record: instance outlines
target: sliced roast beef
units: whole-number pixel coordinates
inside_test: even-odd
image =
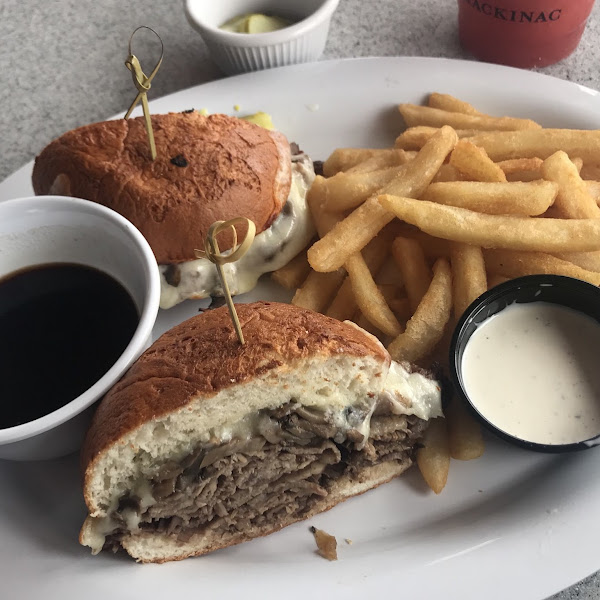
[[[247,440],[233,440],[223,444],[201,446],[180,461],[165,463],[150,483],[155,503],[143,510],[135,498],[123,498],[115,518],[122,526],[106,540],[109,545],[117,544],[120,536],[127,531],[125,511],[138,510],[139,527],[177,535],[184,542],[194,533],[208,528],[222,532],[247,530],[248,526],[260,526],[290,513],[299,517],[308,512],[318,499],[328,494],[328,490],[341,475],[353,477],[364,467],[391,460],[410,465],[416,440],[422,435],[426,422],[414,416],[391,414],[386,407],[380,407],[370,421],[370,433],[367,440],[358,425],[365,419],[365,411],[355,407],[346,417],[350,426],[342,431],[319,411],[300,406],[292,400],[276,410],[263,412],[258,424],[258,434]]]

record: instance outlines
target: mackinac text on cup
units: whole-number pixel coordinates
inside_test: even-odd
[[[528,11],[520,10],[493,5],[489,3],[476,0],[462,0],[469,6],[483,14],[500,20],[518,23],[541,23],[558,21],[561,16],[562,9],[555,9],[548,11]]]

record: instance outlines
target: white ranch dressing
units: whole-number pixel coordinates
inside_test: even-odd
[[[513,304],[487,320],[473,333],[466,346],[462,359],[463,385],[472,403],[483,416],[494,425],[509,434],[534,443],[553,444],[575,443],[588,439],[600,433],[600,371],[597,352],[600,348],[600,324],[582,313],[560,305],[542,302]]]

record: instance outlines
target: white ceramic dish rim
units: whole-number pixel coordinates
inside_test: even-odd
[[[106,207],[77,198],[56,196],[49,196],[43,199],[48,209],[64,207],[66,201],[78,212],[94,212],[106,219],[112,221],[130,237],[141,251],[144,259],[144,275],[149,284],[137,327],[128,345],[112,367],[94,384],[79,396],[60,408],[36,420],[12,427],[0,430],[0,445],[16,442],[45,432],[67,421],[85,410],[111,387],[121,376],[139,354],[152,331],[158,310],[160,295],[160,279],[152,267],[156,264],[154,255],[147,241],[135,226],[121,215]],[[24,212],[34,204],[37,211],[47,210],[39,206],[40,198],[33,196],[4,201],[9,205],[20,206]]]
[[[254,34],[249,34],[225,31],[219,28],[207,24],[198,18],[197,11],[193,8],[194,0],[185,0],[185,12],[189,22],[201,32],[209,32],[214,39],[221,38],[222,43],[237,47],[251,47],[276,45],[302,36],[330,17],[336,9],[340,0],[325,0],[319,8],[307,17],[285,28],[271,32]]]
[[[483,459],[466,463],[453,461],[448,485],[440,498],[424,492],[418,473],[414,472],[317,517],[310,523],[354,542],[351,548],[340,543],[340,561],[331,564],[314,555],[314,543],[303,522],[266,537],[200,559],[144,567],[109,556],[89,557],[74,541],[80,511],[75,460],[18,466],[0,461],[0,530],[5,542],[0,548],[6,570],[5,588],[16,597],[80,598],[83,593],[91,600],[100,600],[113,593],[115,577],[136,577],[136,585],[127,592],[132,600],[163,598],[165,594],[196,594],[199,586],[227,598],[242,593],[253,600],[281,594],[281,585],[295,581],[285,589],[290,599],[301,599],[319,589],[325,593],[363,600],[365,593],[378,594],[401,588],[406,593],[431,598],[449,594],[471,600],[543,599],[599,569],[596,545],[600,533],[598,451],[556,456],[523,451],[490,438]],[[246,112],[271,111],[278,128],[294,136],[314,158],[324,158],[334,147],[391,144],[399,119],[391,107],[401,101],[420,101],[426,92],[439,91],[456,94],[491,112],[504,110],[507,98],[514,114],[535,118],[538,103],[549,126],[600,127],[599,91],[537,73],[480,63],[436,58],[383,57],[335,60],[280,68],[219,80],[152,101],[150,108],[156,112],[187,110],[192,106],[227,112],[238,102]],[[31,161],[0,184],[0,200],[31,193]],[[152,337],[197,312],[197,305],[179,306],[158,317]],[[70,487],[42,502],[31,486],[31,476],[47,480],[48,490]],[[261,299],[287,301],[272,286],[242,300]],[[362,118],[338,118],[340,103],[348,102]],[[347,95],[358,80],[364,82],[355,97]],[[270,96],[265,90],[286,88],[290,93]],[[27,554],[27,562],[12,557]],[[297,577],[301,572],[311,572],[311,577]]]

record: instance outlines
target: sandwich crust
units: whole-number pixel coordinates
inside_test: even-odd
[[[40,195],[56,193],[87,199],[110,207],[130,220],[148,240],[158,262],[164,264],[183,262],[195,259],[194,249],[201,248],[208,229],[213,222],[243,216],[253,220],[259,233],[268,228],[287,200],[291,181],[291,162],[289,146],[284,136],[239,119],[219,114],[204,116],[195,112],[152,115],[153,130],[157,149],[157,160],[151,161],[143,118],[108,121],[85,126],[68,132],[48,145],[36,159],[32,177],[35,193]],[[218,239],[223,249],[230,246],[232,240],[225,234]]]
[[[83,445],[81,459],[86,482],[91,475],[91,466],[95,459],[121,438],[152,420],[179,410],[190,403],[213,396],[219,391],[251,380],[292,361],[318,355],[325,357],[343,354],[356,358],[370,356],[389,365],[389,354],[376,339],[357,327],[292,305],[269,302],[258,302],[250,304],[237,304],[236,308],[246,341],[245,346],[239,343],[226,307],[209,310],[184,322],[163,334],[134,364],[119,382],[107,394],[99,405]]]

